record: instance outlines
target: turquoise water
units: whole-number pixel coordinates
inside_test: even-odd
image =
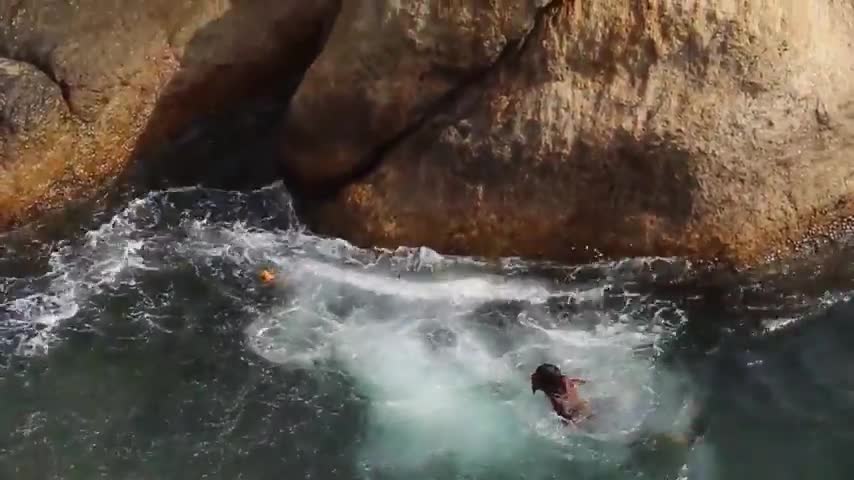
[[[846,453],[854,444],[854,330],[848,298],[851,282],[845,245],[825,256],[750,275],[722,276],[674,259],[632,259],[571,267],[512,259],[493,261],[445,256],[425,248],[359,249],[339,239],[318,237],[300,225],[284,188],[274,186],[249,193],[188,189],[148,194],[113,211],[95,213],[50,241],[8,237],[0,255],[0,478],[31,479],[265,479],[269,478],[422,479],[670,478],[725,479],[852,478],[854,466]],[[543,360],[591,380],[582,393],[608,407],[606,417],[589,432],[567,430],[550,414],[544,397],[531,395],[526,377]],[[685,431],[695,405],[700,405],[709,429],[701,442],[689,447],[649,441],[663,433]],[[256,274],[265,267],[279,273],[275,285],[261,285]]]

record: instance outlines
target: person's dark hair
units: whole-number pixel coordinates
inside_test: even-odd
[[[531,381],[532,393],[541,390],[548,394],[558,393],[563,389],[562,374],[559,368],[552,364],[542,363],[531,376]]]

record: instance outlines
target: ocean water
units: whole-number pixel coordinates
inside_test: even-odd
[[[496,260],[447,256],[426,248],[368,249],[313,234],[298,219],[285,188],[275,185],[247,193],[191,188],[149,193],[110,211],[94,212],[51,238],[7,237],[0,248],[0,479],[280,479],[418,479],[851,479],[854,466],[847,453],[854,444],[854,308],[848,305],[854,273],[847,268],[848,247],[746,274],[721,274],[679,259],[643,258],[570,266],[511,258]],[[562,426],[541,394],[531,395],[528,375],[543,361],[590,381],[581,390],[602,412],[587,432]],[[705,435],[692,445],[669,441],[700,414],[707,425]],[[273,284],[263,284],[257,275],[265,268],[277,273]]]

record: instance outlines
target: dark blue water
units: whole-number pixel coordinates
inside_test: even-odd
[[[635,259],[578,266],[444,256],[424,248],[358,249],[341,240],[315,236],[299,224],[285,189],[275,186],[248,193],[190,189],[149,194],[110,212],[99,212],[62,226],[51,238],[20,235],[6,237],[0,251],[0,479],[264,479],[293,478],[398,479],[685,478],[708,479],[849,479],[854,477],[854,377],[854,307],[847,302],[854,278],[846,245],[750,274],[716,273],[677,259]],[[526,376],[543,360],[591,380],[582,393],[609,408],[590,433],[565,429],[549,412],[544,398],[531,395]],[[669,434],[685,432],[698,407],[707,425],[705,436],[693,446],[664,441]],[[275,285],[262,285],[257,275],[265,267],[278,273]]]

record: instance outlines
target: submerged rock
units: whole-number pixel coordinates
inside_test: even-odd
[[[854,7],[850,3],[820,0],[694,2],[690,1],[559,0],[434,2],[425,0],[353,0],[344,3],[325,48],[304,77],[281,133],[284,162],[306,193],[334,194],[309,208],[310,220],[317,229],[367,245],[425,244],[443,252],[525,256],[569,260],[605,255],[680,255],[745,264],[753,262],[852,212],[851,153],[854,82]]]
[[[338,6],[335,1],[273,2],[258,0],[126,0],[0,0],[0,230],[17,225],[72,200],[89,197],[128,171],[131,160],[142,158],[186,130],[190,124],[206,114],[227,111],[251,99],[267,96],[284,104],[288,92],[282,87],[303,73]],[[196,166],[187,166],[197,179],[208,173]]]

